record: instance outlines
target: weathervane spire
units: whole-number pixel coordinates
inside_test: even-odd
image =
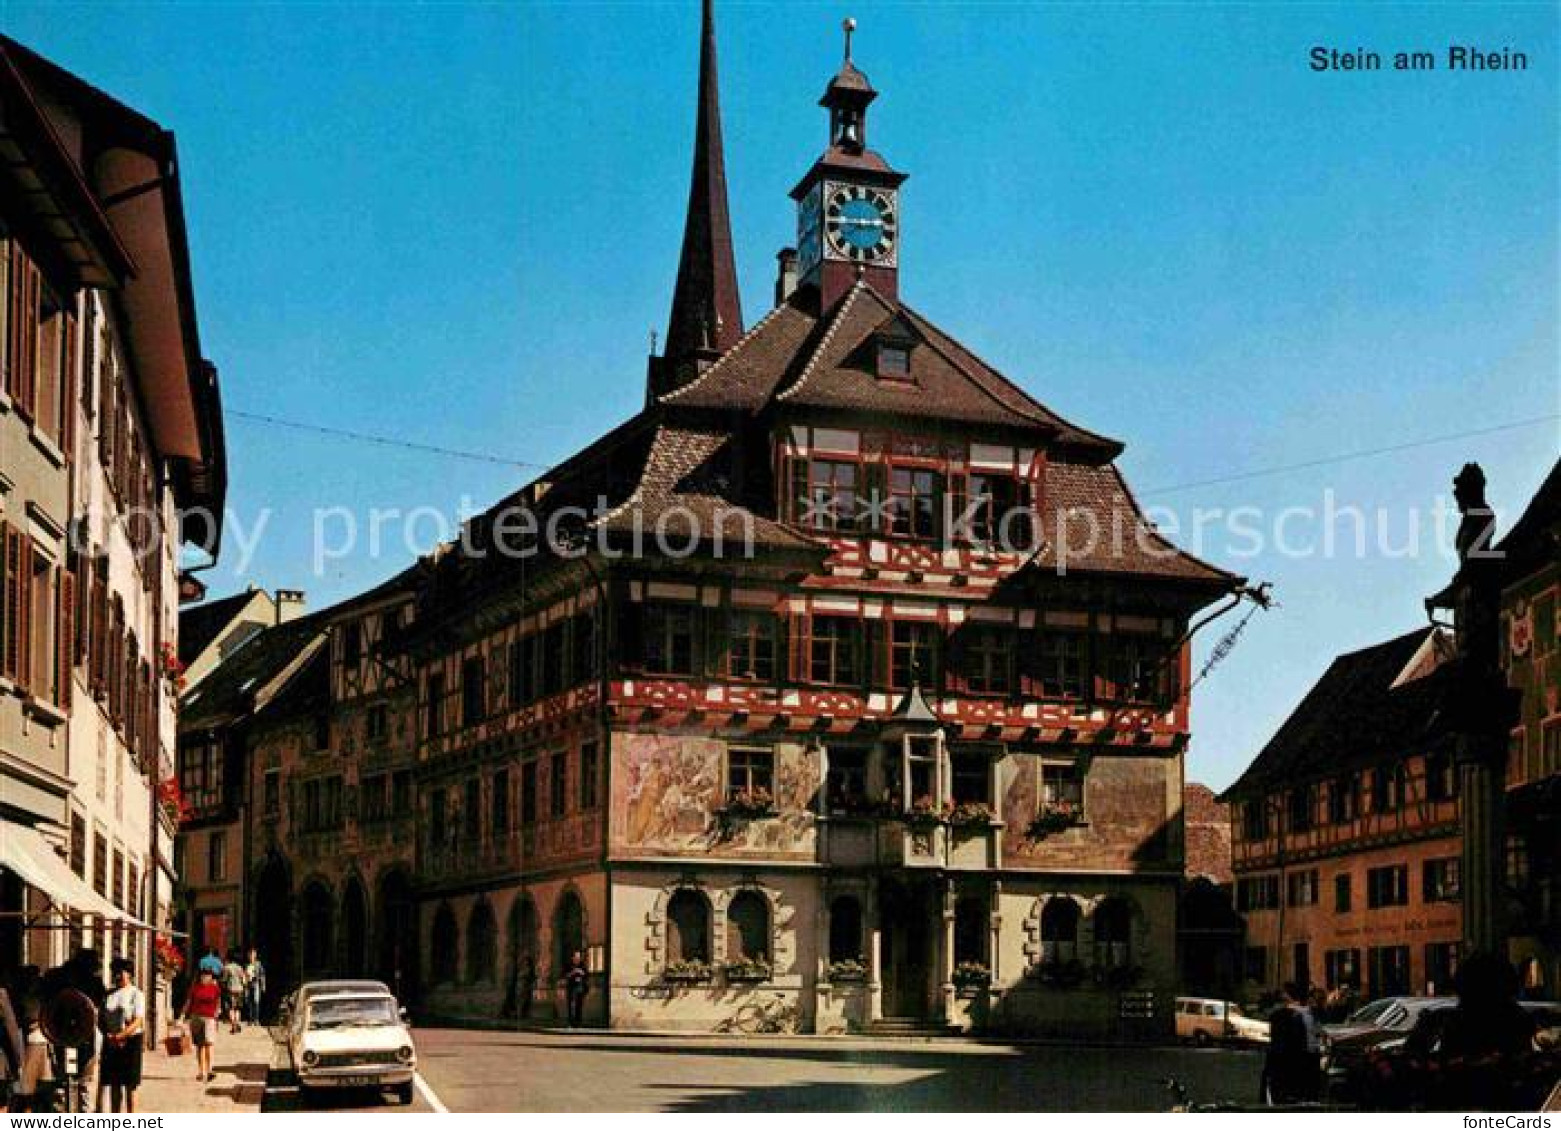
[[[849,65],[852,60],[852,36],[857,27],[857,21],[851,17],[846,17],[841,24],[844,34],[844,62]]]
[[[719,101],[713,0],[703,0],[696,130],[690,190],[680,259],[663,358],[672,371],[705,364],[734,345],[742,336],[743,326],[730,223]],[[674,373],[671,384],[679,383]]]

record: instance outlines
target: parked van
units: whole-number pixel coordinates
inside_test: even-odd
[[[1205,1046],[1215,1043],[1267,1043],[1270,1038],[1268,1021],[1247,1017],[1237,1004],[1221,1000],[1191,997],[1177,997],[1175,1003],[1176,1036],[1180,1040]]]

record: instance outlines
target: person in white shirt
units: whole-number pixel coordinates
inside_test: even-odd
[[[118,958],[111,965],[112,990],[105,999],[99,1019],[104,1039],[100,1060],[98,1111],[136,1112],[136,1093],[141,1083],[146,1005],[143,993],[133,982],[133,964],[127,958]],[[103,1094],[107,1090],[112,1107],[104,1107]]]

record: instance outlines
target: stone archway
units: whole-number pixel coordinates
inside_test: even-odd
[[[281,997],[290,992],[299,980],[294,951],[293,923],[294,917],[290,870],[283,857],[273,853],[264,862],[257,876],[251,918],[251,938],[266,969],[266,996],[261,1008],[269,1015]]]
[[[369,915],[367,894],[359,877],[354,875],[347,881],[342,899],[341,920],[341,944],[339,970],[344,977],[364,977],[368,970],[368,953]]]
[[[301,896],[301,972],[304,979],[324,977],[332,974],[335,962],[334,946],[335,934],[335,906],[330,890],[322,880],[316,879],[306,883]]]
[[[387,983],[404,1003],[416,1000],[418,981],[418,927],[417,912],[410,877],[404,869],[398,867],[387,872],[379,879],[376,903],[377,953],[376,971],[379,978]]]

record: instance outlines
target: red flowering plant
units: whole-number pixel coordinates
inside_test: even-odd
[[[990,826],[994,821],[994,814],[992,808],[984,802],[970,801],[962,801],[949,808],[946,815],[947,822],[952,826],[971,828]]]
[[[159,935],[154,938],[153,946],[154,958],[158,972],[162,977],[170,979],[178,975],[185,965],[185,956],[168,936]]]
[[[1084,824],[1081,808],[1066,800],[1045,802],[1039,811],[1029,824],[1026,831],[1027,838],[1033,841]]]
[[[762,818],[774,815],[776,810],[774,798],[769,790],[761,786],[733,790],[728,797],[724,812],[728,816],[738,818]]]
[[[170,776],[161,781],[158,788],[158,799],[165,815],[176,828],[193,817],[193,808],[183,794],[177,776]]]
[[[185,667],[178,654],[177,647],[171,642],[163,641],[159,649],[159,659],[162,675],[169,680],[176,692],[182,692],[185,685]]]
[[[922,795],[915,798],[903,815],[903,820],[909,825],[923,827],[935,826],[942,823],[948,815],[947,807],[939,807],[930,795]]]

